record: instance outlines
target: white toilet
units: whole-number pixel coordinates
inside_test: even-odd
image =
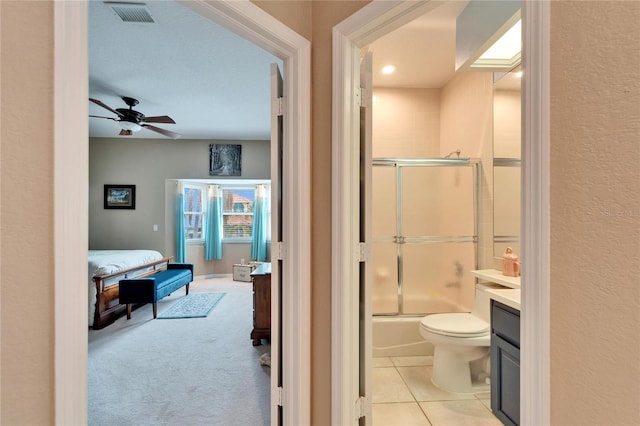
[[[456,393],[466,393],[485,392],[490,389],[488,377],[490,372],[490,360],[489,356],[490,348],[490,302],[489,295],[484,290],[487,286],[479,283],[476,287],[476,296],[474,306],[471,313],[448,313],[427,315],[420,321],[420,333],[426,340],[434,345],[434,353],[432,383],[437,387],[443,390]]]

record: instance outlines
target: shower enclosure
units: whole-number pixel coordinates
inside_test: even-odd
[[[428,354],[429,346],[419,334],[418,321],[426,314],[449,312],[469,312],[473,306],[475,294],[475,279],[469,272],[477,268],[479,215],[478,211],[479,163],[477,159],[461,158],[430,158],[412,159],[380,158],[373,160],[372,176],[373,190],[373,286],[372,291],[374,356],[394,356],[420,354]]]

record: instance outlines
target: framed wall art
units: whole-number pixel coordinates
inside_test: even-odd
[[[229,144],[210,144],[209,147],[210,160],[209,165],[209,176],[241,176],[241,145]]]
[[[110,185],[104,184],[104,209],[135,209],[136,185]]]

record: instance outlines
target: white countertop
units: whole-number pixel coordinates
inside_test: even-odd
[[[515,309],[520,310],[521,300],[520,277],[510,277],[502,275],[501,271],[493,269],[486,269],[484,270],[472,270],[471,273],[483,281],[494,283],[499,285],[485,287],[485,291],[490,294],[490,298],[505,304]]]
[[[484,290],[489,293],[491,298],[515,309],[520,310],[521,302],[521,289],[504,288],[492,288]]]
[[[510,288],[517,289],[521,288],[520,281],[520,277],[511,277],[503,275],[501,271],[493,269],[485,269],[483,270],[474,270],[470,271],[472,275],[477,277],[482,280],[499,284],[503,285]]]

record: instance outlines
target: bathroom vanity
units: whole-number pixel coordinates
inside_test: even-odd
[[[500,271],[488,269],[472,271],[470,272],[481,281],[496,283],[495,287],[485,289],[491,299],[490,308],[491,336],[491,409],[495,416],[504,424],[508,426],[518,425],[520,416],[520,277],[505,277]]]
[[[491,408],[495,416],[504,424],[510,426],[519,424],[520,412],[520,311],[495,300],[491,300]]]

